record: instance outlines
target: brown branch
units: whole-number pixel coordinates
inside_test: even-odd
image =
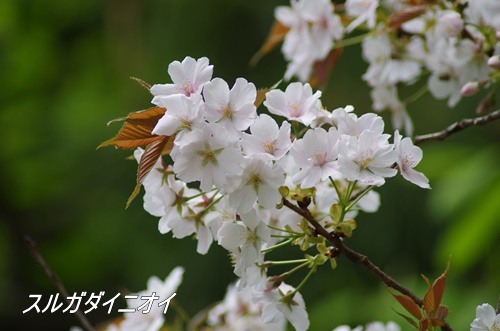
[[[487,115],[471,119],[463,119],[459,121],[452,124],[445,129],[441,131],[429,134],[416,136],[414,137],[413,141],[416,146],[424,142],[435,140],[443,140],[447,138],[451,135],[459,132],[469,127],[474,126],[481,126],[494,121],[500,119],[500,109]]]
[[[36,243],[30,236],[26,235],[25,237],[25,241],[27,245],[35,259],[40,265],[47,275],[52,283],[63,297],[67,304],[70,305],[71,303],[69,299],[68,300],[69,295],[67,291],[57,275],[53,273],[38,249]],[[76,310],[75,314],[77,318],[83,327],[88,331],[96,331],[92,325],[86,317],[81,310]]]
[[[307,208],[301,208],[293,204],[287,200],[283,198],[283,205],[297,213],[303,217],[313,226],[317,233],[322,236],[337,248],[340,253],[345,255],[352,263],[362,265],[386,285],[411,298],[418,306],[423,307],[423,300],[411,291],[402,285],[385,273],[382,270],[369,260],[369,258],[348,247],[343,243],[341,238],[329,232],[320,224],[316,220]],[[453,329],[446,323],[440,328],[444,331],[453,331]]]

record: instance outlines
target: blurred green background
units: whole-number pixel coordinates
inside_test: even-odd
[[[157,219],[143,211],[141,196],[125,211],[125,203],[134,186],[136,163],[125,159],[131,152],[106,148],[95,151],[97,146],[117,133],[120,124],[105,125],[110,120],[149,107],[151,95],[129,77],[138,77],[150,83],[170,83],[166,70],[169,63],[189,55],[196,58],[206,55],[214,66],[214,77],[222,77],[232,84],[237,77],[245,77],[259,87],[270,86],[281,78],[286,66],[278,49],[267,55],[254,69],[247,66],[250,58],[263,42],[272,23],[274,7],[287,1],[202,0],[97,0],[75,1],[1,0],[0,5],[0,140],[2,144],[0,151],[0,318],[3,330],[66,330],[79,322],[70,314],[21,314],[33,303],[28,294],[43,294],[41,307],[56,290],[32,257],[23,240],[24,235],[32,235],[52,269],[58,274],[70,293],[106,291],[106,299],[125,289],[136,292],[146,288],[146,281],[152,274],[164,278],[177,264],[186,267],[185,278],[175,297],[191,316],[223,296],[228,283],[235,279],[225,251],[214,243],[207,256],[198,256],[194,239],[177,240],[157,232]],[[381,188],[382,206],[378,214],[360,215],[354,237],[346,242],[350,247],[369,255],[376,264],[421,296],[426,290],[420,273],[434,279],[443,271],[450,254],[452,261],[444,302],[452,309],[448,321],[457,330],[466,330],[475,315],[475,307],[484,302],[496,305],[500,291],[500,185],[499,156],[500,124],[494,123],[482,128],[471,128],[445,141],[423,144],[424,159],[418,169],[430,178],[432,190],[423,190],[397,177]],[[332,330],[336,325],[365,323],[374,320],[394,320],[406,329],[410,328],[390,308],[402,310],[379,282],[366,271],[342,258],[337,270],[320,269],[302,291],[308,306],[312,330]],[[353,103],[358,114],[371,110],[368,89],[360,77],[366,68],[357,45],[345,51],[323,95],[323,104],[331,109]],[[474,108],[479,98],[463,100],[455,110],[447,108],[445,102],[432,100],[428,95],[409,108],[419,134],[436,131],[461,118],[474,116]],[[94,325],[117,315],[106,315],[107,309],[100,309],[86,315]],[[287,258],[301,257],[296,251]],[[402,92],[409,94],[413,87]]]

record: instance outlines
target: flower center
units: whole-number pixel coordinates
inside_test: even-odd
[[[266,143],[265,146],[264,146],[267,153],[274,155],[276,149],[275,147],[276,141],[274,140]]]
[[[204,166],[206,165],[210,162],[215,162],[216,160],[214,151],[213,151],[209,149],[206,149],[201,151],[200,150],[199,154],[202,158],[202,163]]]
[[[229,106],[227,107],[223,110],[223,117],[225,118],[232,119],[233,112],[231,108]]]
[[[257,191],[257,189],[260,183],[262,183],[262,180],[259,174],[254,172],[252,172],[249,177],[248,184],[252,185]]]

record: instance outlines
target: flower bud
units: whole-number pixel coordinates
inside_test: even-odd
[[[467,83],[462,87],[462,88],[460,92],[463,96],[470,96],[474,95],[479,92],[480,88],[480,85],[478,81],[472,81]]]
[[[487,62],[488,66],[489,66],[494,69],[499,70],[500,70],[500,55],[493,55],[493,56],[489,58]]]
[[[500,30],[496,30],[496,39],[499,40],[500,40]]]

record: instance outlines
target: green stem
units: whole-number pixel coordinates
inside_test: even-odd
[[[284,265],[288,264],[305,263],[309,263],[309,260],[307,259],[298,259],[296,260],[275,261],[265,261],[264,264],[267,265]]]
[[[209,193],[213,191],[214,190],[216,189],[214,189],[208,192],[200,192],[200,193],[189,197],[185,197],[183,198],[184,202],[186,202],[193,199]],[[218,191],[218,189],[216,193],[217,195]]]
[[[416,101],[425,94],[428,90],[428,85],[426,84],[421,87],[413,94],[411,96],[404,100],[404,104],[406,104],[407,105]]]
[[[352,37],[347,39],[341,40],[334,45],[333,49],[341,48],[357,44],[362,42],[364,39],[372,34],[373,33],[369,32],[364,34],[363,34]]]
[[[266,252],[271,251],[277,248],[285,246],[292,242],[294,239],[295,238],[291,238],[287,240],[277,244],[273,246],[271,246],[261,250],[263,253]]]
[[[292,293],[289,294],[289,295],[292,299],[295,294],[297,292],[303,287],[308,280],[312,274],[313,273],[316,271],[317,265],[314,265],[309,271],[305,278],[302,281],[295,289]]]
[[[332,178],[333,177],[329,176],[330,181],[332,185],[335,189],[338,196],[338,200],[342,207],[344,204],[342,197],[338,188],[335,182]]]
[[[373,187],[374,186],[370,186],[366,189],[350,203],[346,208],[346,213],[349,212],[352,207],[354,207],[355,204],[359,202],[359,200],[365,196]]]
[[[270,225],[266,225],[271,229],[276,230],[282,232],[290,233],[293,234],[302,235],[302,233],[292,231],[284,229],[278,228]]]

